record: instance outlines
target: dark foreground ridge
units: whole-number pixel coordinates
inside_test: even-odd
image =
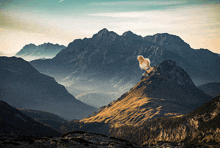
[[[60,133],[48,126],[45,126],[44,124],[37,122],[31,118],[25,115],[18,110],[12,107],[5,102],[4,101],[0,101],[0,135],[1,139],[6,140],[10,137],[18,138],[21,137],[39,137],[37,138],[44,136],[59,136],[62,134]]]
[[[192,145],[185,143],[172,143],[158,142],[158,144],[153,146],[147,146],[149,145],[142,146],[135,144],[137,143],[130,142],[126,140],[121,139],[107,136],[99,134],[91,133],[79,131],[75,131],[66,134],[60,137],[53,138],[45,137],[40,138],[26,137],[19,138],[15,139],[11,139],[6,141],[0,141],[0,146],[15,147],[20,147],[18,148],[25,147],[34,148],[38,147],[42,148],[46,148],[50,147],[55,148],[83,148],[87,147],[92,148],[154,148],[158,147],[181,148],[186,147],[193,148],[193,145]]]

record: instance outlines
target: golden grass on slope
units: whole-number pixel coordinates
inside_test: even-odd
[[[168,105],[166,108],[166,104],[161,104],[161,101],[163,101],[163,99],[154,98],[150,98],[145,95],[137,90],[133,91],[135,92],[130,92],[126,97],[119,101],[115,102],[113,102],[111,106],[105,108],[95,116],[81,120],[84,122],[103,122],[111,124],[111,125],[116,127],[124,125],[139,125],[149,120],[157,117],[166,116],[180,115],[177,110],[174,112],[169,112],[170,107]]]

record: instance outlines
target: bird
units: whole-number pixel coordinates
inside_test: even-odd
[[[152,70],[154,69],[151,67],[150,66],[150,60],[147,58],[145,58],[141,55],[140,54],[137,58],[137,59],[139,62],[139,64],[140,68],[146,70],[147,74],[148,73]],[[141,74],[144,75],[146,74]]]

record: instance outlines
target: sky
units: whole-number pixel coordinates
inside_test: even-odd
[[[75,39],[89,38],[100,30],[106,27],[109,31],[113,31],[120,35],[129,30],[138,35],[144,36],[151,35],[158,33],[169,33],[179,36],[193,48],[196,49],[204,48],[216,53],[220,53],[220,0],[181,0],[177,1],[171,0],[92,0],[0,0],[0,52],[10,55],[14,55],[26,45],[32,43],[38,45],[49,42],[61,44],[66,46]]]

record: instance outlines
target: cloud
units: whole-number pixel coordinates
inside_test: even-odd
[[[58,2],[63,2],[65,0],[61,0]]]
[[[184,4],[187,2],[183,1],[162,1],[164,2],[160,1],[119,1],[117,2],[97,2],[91,3],[92,5],[105,6],[130,6],[128,5],[137,6],[147,6],[156,5],[158,6],[161,5],[159,6],[164,5],[173,5]]]
[[[132,12],[122,12],[106,13],[101,13],[87,14],[91,16],[105,17],[120,18],[157,18],[158,10],[157,12],[155,11],[156,12],[148,11],[144,11],[138,12],[140,11],[136,11]]]

